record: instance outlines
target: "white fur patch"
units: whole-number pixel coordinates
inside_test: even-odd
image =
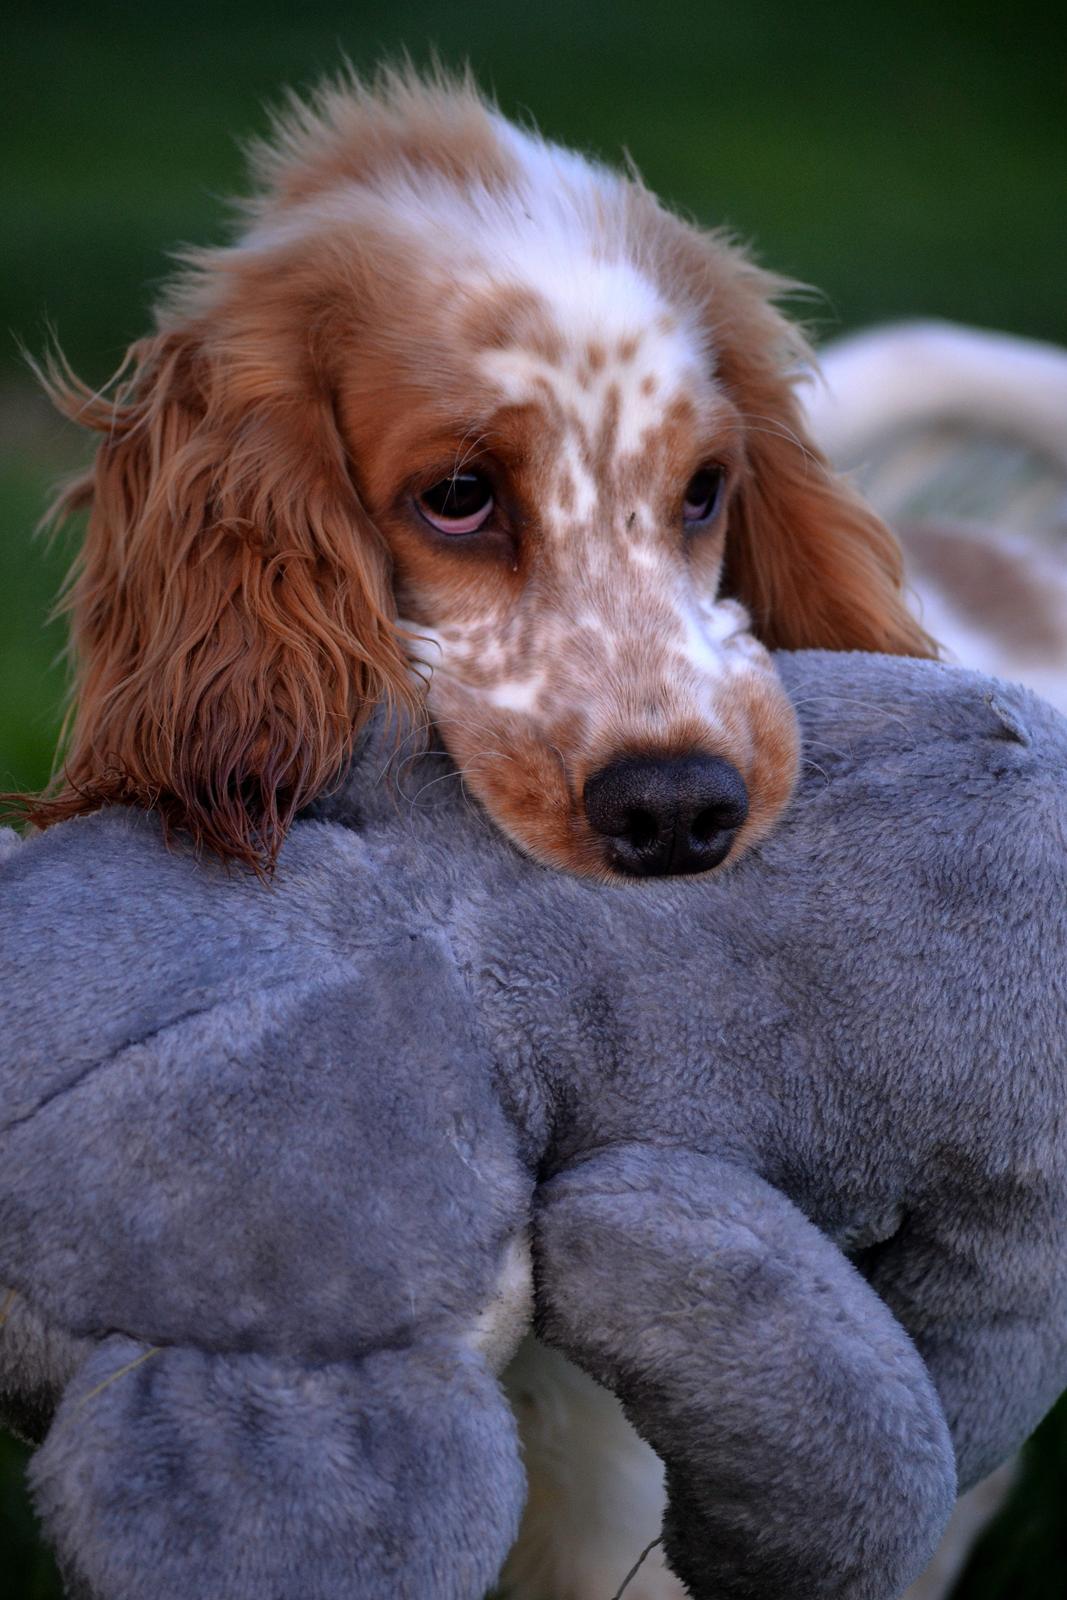
[[[409,668],[413,677],[424,687],[428,687],[437,668],[443,659],[444,653],[443,637],[439,631],[424,624],[398,619],[399,626],[411,635],[406,644]]]
[[[478,1315],[467,1336],[470,1346],[481,1353],[495,1372],[500,1372],[511,1359],[529,1328],[533,1313],[533,1285],[530,1240],[526,1233],[512,1239],[506,1248],[490,1300]]]
[[[711,600],[702,597],[697,603],[697,609],[701,617],[705,634],[720,645],[734,641],[739,635],[747,635],[751,627],[750,618],[742,603],[732,600]]]
[[[644,1547],[659,1534],[665,1503],[662,1462],[629,1426],[616,1399],[562,1356],[530,1338],[525,1341],[503,1379],[519,1423],[529,1486],[527,1510],[518,1542],[504,1571],[505,1588],[512,1600],[610,1600]],[[661,1547],[652,1551],[627,1589],[626,1600],[683,1600],[683,1585],[666,1570]]]
[[[651,542],[628,542],[625,548],[625,552],[632,564],[650,572],[663,573],[665,565],[664,558],[656,545]]]
[[[545,678],[543,673],[538,673],[528,678],[505,680],[484,693],[484,698],[496,708],[524,714],[531,714],[535,709],[544,686]]]
[[[696,329],[672,316],[654,286],[628,261],[600,259],[593,238],[574,245],[564,264],[531,247],[528,261],[514,279],[541,296],[564,349],[559,362],[517,346],[485,352],[479,365],[507,401],[515,405],[537,400],[547,391],[561,410],[581,428],[587,442],[598,439],[610,417],[614,424],[613,450],[617,458],[639,451],[649,431],[661,424],[666,403],[701,382],[702,341]],[[575,448],[568,462],[580,498],[596,491],[590,475]],[[596,365],[589,364],[590,346],[596,349]],[[589,514],[584,506],[576,514]]]

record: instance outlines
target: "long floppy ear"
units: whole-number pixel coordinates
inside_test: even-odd
[[[912,656],[937,656],[937,647],[910,612],[904,600],[902,554],[895,536],[846,481],[836,474],[809,436],[788,375],[782,371],[781,360],[803,352],[803,341],[769,303],[750,310],[744,337],[723,350],[719,371],[741,411],[746,434],[747,470],[729,514],[724,589],[747,605],[757,634],[770,647],[871,651]],[[746,268],[747,277],[759,284],[763,275]]]
[[[359,508],[327,391],[306,382],[266,335],[210,341],[195,325],[163,332],[133,347],[111,396],[94,394],[57,361],[46,380],[60,410],[103,436],[92,469],[66,491],[59,511],[89,507],[86,541],[68,592],[76,670],[75,699],[61,785],[25,808],[39,826],[116,801],[157,809],[168,826],[186,829],[198,845],[269,872],[294,813],[333,780],[350,754],[355,734],[376,701],[410,699],[410,679],[393,616],[387,556]]]

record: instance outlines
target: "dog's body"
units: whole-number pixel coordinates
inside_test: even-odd
[[[809,425],[836,465],[855,474],[868,498],[901,536],[916,610],[945,653],[967,666],[1028,685],[1063,710],[1067,706],[1067,352],[1037,342],[932,322],[879,329],[841,341],[822,354],[820,378],[806,392]]]

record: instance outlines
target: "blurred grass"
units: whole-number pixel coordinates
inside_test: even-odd
[[[54,318],[74,357],[100,379],[144,323],[145,289],[160,276],[166,245],[219,236],[219,196],[241,181],[234,136],[263,126],[262,106],[287,82],[305,83],[338,64],[340,46],[362,67],[406,43],[420,58],[434,41],[450,61],[467,55],[509,111],[528,107],[554,135],[613,154],[627,145],[653,185],[702,217],[732,222],[778,267],[820,286],[846,325],[921,310],[1055,338],[1067,335],[1062,266],[1067,254],[1063,125],[1063,28],[1040,6],[1002,12],[943,0],[892,6],[753,4],[574,4],[567,1],[366,4],[131,4],[103,0],[97,5],[18,6],[7,32],[8,75],[2,112],[5,131],[0,196],[7,243],[0,321],[36,345],[45,314]]]
[[[0,396],[0,513],[4,535],[0,536],[0,791],[17,783],[35,785],[44,781],[50,770],[66,676],[60,659],[66,632],[60,623],[46,620],[69,564],[71,540],[63,537],[31,539],[55,485],[84,453],[67,435],[59,419],[53,421],[42,398],[31,392],[10,390]]]
[[[171,246],[223,238],[222,196],[242,183],[236,135],[263,129],[265,102],[336,67],[342,50],[362,69],[406,45],[419,60],[435,45],[449,62],[468,58],[508,112],[532,113],[548,134],[613,157],[626,146],[652,185],[703,220],[731,223],[770,264],[825,291],[814,317],[824,334],[899,315],[939,315],[1067,342],[1067,148],[1063,6],[1024,4],[1013,9],[947,0],[861,7],[838,0],[802,7],[780,0],[725,4],[483,0],[341,4],[334,0],[249,0],[19,4],[6,7],[0,102],[0,210],[4,231],[0,326],[39,351],[50,320],[83,376],[101,382],[144,326]],[[52,421],[30,391],[13,336],[0,349],[0,787],[40,785],[49,771],[62,695],[61,628],[44,622],[67,560],[63,547],[30,540],[53,480],[82,458],[82,444]],[[977,1550],[958,1592],[966,1600],[1063,1600],[1067,1593],[1067,1417],[1059,1412],[1037,1435],[1011,1508]],[[0,1588],[7,1600],[49,1600],[58,1593],[50,1560],[40,1549],[18,1480],[22,1450],[0,1441]]]

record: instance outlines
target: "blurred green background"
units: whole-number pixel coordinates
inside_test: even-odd
[[[1062,6],[983,6],[958,0],[903,0],[891,6],[666,0],[656,5],[573,0],[366,3],[323,0],[43,3],[7,5],[0,68],[0,223],[4,240],[0,316],[0,788],[39,786],[48,775],[63,693],[62,630],[44,621],[70,552],[31,537],[51,484],[84,457],[84,446],[36,399],[16,342],[39,352],[51,323],[82,375],[100,383],[147,323],[148,307],[175,244],[224,238],[223,196],[242,185],[237,136],[264,128],[264,108],[285,84],[308,85],[346,54],[361,69],[405,47],[419,61],[436,48],[449,63],[469,59],[507,111],[533,115],[549,135],[613,157],[625,146],[655,188],[704,221],[729,222],[771,266],[819,287],[825,296],[804,309],[822,338],[878,319],[932,314],[1067,342],[1067,27]],[[1066,1600],[1067,1588],[1067,1416],[1053,1416],[1036,1437],[1012,1502],[976,1550],[956,1593],[967,1600]],[[22,1450],[0,1442],[0,1591],[12,1600],[43,1600],[60,1592],[21,1489]]]

